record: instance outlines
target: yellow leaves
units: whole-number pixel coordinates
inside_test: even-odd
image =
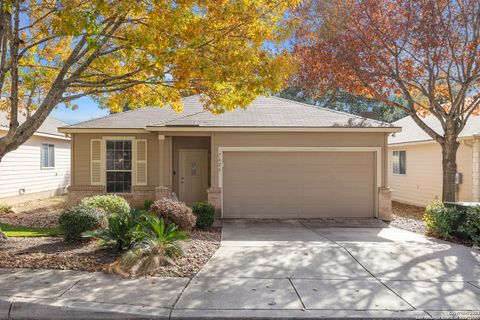
[[[25,4],[25,24],[34,23],[21,35],[25,46],[36,42],[23,57],[20,62],[22,85],[20,92],[21,108],[35,108],[40,104],[74,48],[84,35],[88,42],[82,49],[82,54],[68,70],[65,78],[69,77],[94,53],[99,53],[65,90],[68,95],[91,94],[102,106],[119,113],[127,103],[130,108],[170,105],[176,112],[182,109],[181,98],[186,92],[202,94],[206,109],[218,113],[247,105],[257,95],[278,91],[296,68],[289,54],[279,50],[284,41],[290,37],[293,25],[288,12],[301,1],[297,0],[216,0],[149,0],[143,1],[121,0],[27,0]],[[123,22],[106,44],[101,45],[102,30],[121,17]],[[76,105],[69,105],[73,110]]]

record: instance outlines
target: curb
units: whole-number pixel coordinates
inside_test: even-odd
[[[101,320],[108,319],[169,319],[170,309],[164,308],[158,308],[143,306],[124,305],[100,303],[83,302],[59,299],[15,298],[2,297],[0,300],[0,319],[7,319],[9,320],[18,319],[97,319]]]
[[[421,311],[399,311],[377,310],[370,311],[364,310],[284,310],[210,310],[188,309],[174,309],[170,319],[193,320],[197,319],[206,320],[218,320],[222,319],[229,320],[273,320],[278,319],[285,320],[289,319],[294,320],[328,319],[332,320],[351,319],[386,319],[390,320],[395,319],[432,319],[428,313]]]

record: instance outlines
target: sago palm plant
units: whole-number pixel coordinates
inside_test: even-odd
[[[122,214],[122,213],[110,215],[108,218],[108,227],[105,229],[100,229],[92,231],[87,231],[81,234],[84,237],[93,237],[101,240],[104,245],[112,246],[115,253],[121,250],[129,250],[137,242],[141,241],[145,234],[143,232],[141,222],[144,216],[144,212],[140,210],[134,209],[128,214]]]
[[[190,240],[185,232],[179,231],[176,225],[172,224],[166,226],[163,219],[153,216],[145,216],[142,225],[142,240],[137,243],[133,248],[125,253],[122,257],[119,266],[118,273],[127,273],[133,276],[139,276],[153,273],[161,266],[172,264],[174,259],[184,254],[180,241],[186,241]]]

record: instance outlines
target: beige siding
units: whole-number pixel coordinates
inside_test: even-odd
[[[25,189],[25,194],[23,198],[34,199],[33,194],[38,194],[39,198],[55,193],[56,190],[62,191],[70,184],[70,141],[45,137],[33,136],[32,138],[15,150],[7,154],[0,162],[0,201],[12,203],[23,201],[19,194],[20,189]],[[41,169],[41,149],[42,143],[54,144],[55,152],[55,168],[51,169]]]
[[[401,146],[390,146],[388,154],[389,160],[388,176],[389,186],[392,190],[392,196],[393,200],[405,203],[423,206],[435,200],[441,200],[442,194],[442,159],[440,144],[431,142],[431,143]],[[472,191],[472,148],[469,143],[462,142],[459,148],[457,156],[457,170],[463,174],[463,182],[458,188],[458,192],[457,201],[471,201]],[[393,174],[392,162],[392,153],[397,150],[406,150],[406,175]]]
[[[91,139],[101,139],[112,136],[134,137],[137,139],[147,139],[147,184],[154,186],[159,185],[159,167],[158,162],[159,152],[158,147],[160,143],[158,138],[158,134],[154,133],[148,134],[91,134],[77,133],[72,135],[73,137],[73,157],[72,161],[73,173],[73,182],[75,186],[89,185],[91,184],[90,175],[90,143]]]
[[[214,132],[212,139],[212,143],[214,147],[212,153],[212,166],[217,165],[218,161],[218,148],[221,147],[378,147],[382,148],[381,172],[385,173],[385,157],[386,141],[384,133],[330,133],[328,132],[316,133],[240,133]],[[212,180],[211,185],[218,188],[218,168],[212,168]],[[382,173],[381,182],[382,186],[385,186],[386,181],[385,174]]]

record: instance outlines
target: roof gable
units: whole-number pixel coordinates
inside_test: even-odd
[[[426,141],[433,141],[433,139],[424,131],[420,128],[410,116],[407,116],[393,123],[396,127],[401,127],[402,131],[397,133],[393,136],[389,136],[388,143],[391,144],[410,143]],[[472,115],[459,136],[461,138],[473,137],[475,135],[480,134],[480,116],[474,116]],[[429,115],[421,120],[436,132],[441,135],[444,133],[439,120],[434,115]]]
[[[65,137],[65,134],[59,132],[57,128],[66,126],[67,124],[59,120],[52,116],[48,116],[36,132],[38,134],[44,134],[53,135],[61,137]],[[3,128],[8,131],[9,125],[9,121],[7,118],[7,113],[4,111],[0,111],[0,129]],[[19,123],[23,123],[27,118],[19,113],[18,119]]]

